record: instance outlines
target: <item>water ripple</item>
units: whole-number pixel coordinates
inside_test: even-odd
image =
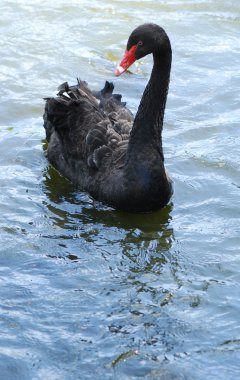
[[[183,1],[121,0],[54,2],[20,0],[14,2],[2,0],[0,80],[1,84],[0,169],[0,226],[1,236],[0,259],[1,334],[0,339],[0,370],[2,378],[10,380],[21,379],[138,379],[237,379],[239,372],[239,242],[239,99],[239,38],[240,10],[238,2],[224,0],[217,3],[209,0]],[[105,79],[112,80],[134,113],[150,73],[152,64],[151,58],[139,61],[130,74],[116,79],[112,71],[124,52],[127,36],[136,25],[148,21],[157,22],[167,30],[173,46],[173,66],[164,129],[164,141],[166,164],[174,180],[174,195],[171,203],[160,212],[144,215],[121,213],[94,201],[58,174],[48,163],[44,152],[46,148],[42,123],[43,97],[54,95],[57,85],[67,80],[74,84],[76,76],[86,80],[95,88],[103,87]]]

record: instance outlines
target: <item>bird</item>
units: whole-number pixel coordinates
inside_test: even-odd
[[[127,71],[134,62],[150,54],[153,56],[153,65],[150,77],[142,96],[135,117],[122,100],[122,95],[114,93],[114,84],[108,81],[100,91],[92,91],[86,82],[78,79],[76,85],[71,86],[66,82],[60,85],[56,96],[45,98],[44,124],[48,146],[47,155],[49,162],[65,177],[96,200],[114,209],[128,212],[145,213],[159,210],[169,203],[173,192],[173,186],[172,181],[165,168],[162,141],[162,131],[170,78],[172,55],[171,43],[167,34],[161,26],[151,23],[145,23],[135,28],[129,36],[123,57],[115,71],[116,77]]]

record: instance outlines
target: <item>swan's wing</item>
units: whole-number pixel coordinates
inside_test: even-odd
[[[112,94],[113,90],[113,84],[106,82],[105,87],[101,91],[93,93],[87,86],[86,82],[78,81],[78,86],[70,86],[65,82],[58,88],[59,92],[56,98],[47,98],[44,117],[44,124],[48,141],[51,141],[51,136],[57,133],[62,145],[62,152],[65,159],[83,160],[90,168],[98,169],[107,162],[118,161],[120,157],[122,162],[132,124],[132,115],[121,101],[121,95]]]

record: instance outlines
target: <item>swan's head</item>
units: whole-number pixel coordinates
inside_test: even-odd
[[[137,60],[151,53],[155,54],[159,53],[160,54],[166,50],[171,50],[170,42],[166,33],[163,28],[155,24],[143,24],[136,28],[131,34],[128,40],[126,50],[122,59],[115,71],[115,74],[118,76],[124,72]]]

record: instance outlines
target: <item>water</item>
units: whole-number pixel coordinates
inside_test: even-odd
[[[166,380],[238,379],[240,371],[240,261],[239,248],[240,244],[239,109],[240,6],[238,1],[182,0],[163,1],[107,0],[99,2],[83,0],[50,2],[37,0],[1,0],[0,77],[1,81],[0,124],[0,222],[1,236],[0,263],[0,371],[2,379],[11,380],[133,379]],[[43,97],[53,95],[57,86],[68,79],[73,84],[77,76],[88,81],[93,88],[100,88],[106,79],[114,81],[117,91],[122,93],[134,113],[150,73],[152,62],[150,56],[137,64],[130,73],[114,79],[113,71],[124,50],[127,37],[134,27],[146,21],[156,22],[165,28],[171,39],[173,51],[173,67],[163,135],[166,165],[174,181],[175,194],[170,205],[160,212],[146,215],[131,215],[115,211],[92,200],[64,179],[49,166],[44,154],[44,131],[42,127]]]

